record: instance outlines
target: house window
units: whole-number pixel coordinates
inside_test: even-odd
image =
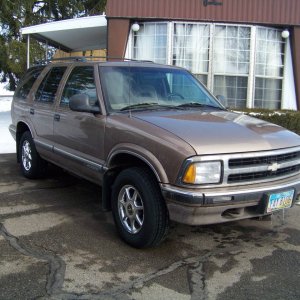
[[[212,70],[213,76],[213,91],[215,95],[223,95],[227,100],[228,106],[236,108],[241,108],[246,107],[250,58],[250,27],[234,26],[218,25],[215,26],[213,50],[213,66]]]
[[[131,58],[154,61],[160,63],[167,63],[185,68],[192,72],[215,95],[223,95],[227,100],[228,106],[232,108],[257,108],[278,109],[282,108],[289,109],[297,109],[295,92],[290,96],[290,89],[295,90],[292,63],[284,63],[291,61],[291,50],[289,46],[289,40],[284,40],[281,36],[281,30],[267,27],[244,25],[184,22],[147,22],[140,25],[140,30],[131,34],[127,54]],[[286,83],[286,74],[288,74],[289,84]]]
[[[284,68],[284,42],[282,39],[280,31],[274,29],[262,28],[258,28],[256,38],[256,48],[255,71],[255,85],[254,106],[259,107],[273,109],[280,109],[281,105],[282,87]]]
[[[140,25],[139,31],[134,33],[133,40],[134,43],[133,48],[133,58],[141,60],[149,60],[153,61],[157,63],[163,63],[163,64],[167,63],[167,39],[168,35],[167,34],[167,23],[146,23]]]
[[[174,65],[183,67],[189,70],[203,83],[207,86],[207,80],[209,68],[209,51],[210,33],[210,29],[209,25],[174,23],[173,46],[173,51],[172,64]]]

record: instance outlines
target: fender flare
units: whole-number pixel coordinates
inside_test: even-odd
[[[144,162],[152,171],[158,182],[159,183],[163,182],[166,183],[168,182],[168,178],[162,165],[154,154],[140,146],[129,144],[119,144],[112,149],[107,158],[107,163],[105,168],[106,170],[103,177],[102,188],[102,211],[111,211],[111,187],[114,181],[115,175],[111,176],[110,172],[110,168],[113,167],[113,161],[116,156],[121,154],[125,154],[130,155]]]
[[[113,159],[118,155],[121,154],[127,154],[135,157],[139,159],[149,166],[149,167],[153,172],[158,182],[168,183],[169,182],[168,177],[163,166],[156,156],[153,153],[146,149],[140,146],[133,144],[123,143],[125,144],[120,144],[114,147],[110,152],[107,158],[107,163],[106,165],[108,169],[109,169],[112,164]]]

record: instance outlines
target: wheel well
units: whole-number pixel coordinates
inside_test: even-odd
[[[155,170],[150,167],[148,163],[137,157],[133,155],[125,153],[120,153],[113,157],[110,162],[109,169],[104,175],[102,189],[102,208],[105,212],[111,210],[111,189],[116,178],[121,171],[127,168],[134,167],[139,167],[148,170],[149,174],[150,174],[159,182],[159,178],[157,174],[155,174]]]
[[[28,125],[22,122],[19,122],[17,126],[16,139],[16,147],[17,157],[17,161],[20,162],[19,159],[19,146],[20,140],[24,132],[29,131],[30,131],[29,127],[27,126]]]

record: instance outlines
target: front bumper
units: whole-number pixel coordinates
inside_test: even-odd
[[[162,192],[167,204],[171,220],[190,225],[198,225],[219,223],[265,215],[265,208],[268,194],[281,192],[294,189],[294,193],[293,206],[300,195],[300,175],[267,184],[261,184],[209,189],[187,189],[165,184],[161,184]]]

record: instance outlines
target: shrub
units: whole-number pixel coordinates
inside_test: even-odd
[[[300,111],[289,111],[287,110],[275,111],[260,109],[246,109],[242,111],[240,111],[251,116],[270,122],[279,125],[288,129],[300,135]]]

